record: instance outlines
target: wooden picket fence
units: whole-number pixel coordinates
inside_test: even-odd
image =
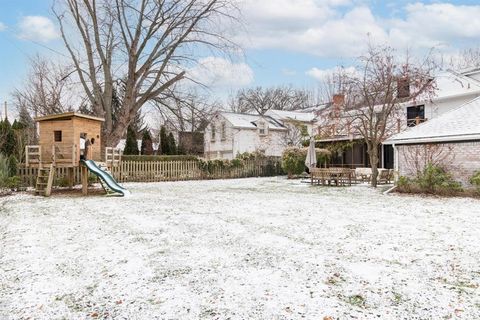
[[[225,179],[266,176],[282,175],[280,161],[274,160],[262,160],[258,161],[252,160],[246,160],[242,166],[234,167],[222,167],[216,166],[212,168],[202,168],[202,164],[197,161],[123,161],[115,167],[110,169],[115,179],[120,182],[150,182],[173,181],[212,179]]]
[[[203,168],[201,162],[195,161],[122,161],[110,169],[113,176],[119,183],[130,182],[151,182],[174,181],[214,179],[227,179],[253,177],[274,176],[283,174],[279,160],[266,159],[264,160],[248,160],[244,161],[242,166],[234,167],[226,167],[214,166],[210,168]],[[34,186],[38,172],[38,168],[24,167],[18,167],[18,174],[21,178],[24,185],[29,186]],[[65,182],[67,175],[67,168],[56,168],[55,179],[55,185],[61,185]],[[75,184],[81,184],[81,180],[80,167],[74,167],[74,174]]]

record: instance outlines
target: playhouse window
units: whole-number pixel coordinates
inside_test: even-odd
[[[54,141],[57,142],[61,142],[62,140],[62,131],[54,131]]]

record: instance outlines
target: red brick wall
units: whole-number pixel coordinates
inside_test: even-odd
[[[480,169],[480,141],[475,141],[471,142],[449,143],[440,144],[420,145],[405,145],[397,146],[398,154],[398,169],[401,176],[407,176],[411,177],[415,176],[417,169],[423,170],[425,164],[431,161],[446,169],[452,175],[454,179],[460,182],[467,187],[471,186],[469,181],[473,174]]]

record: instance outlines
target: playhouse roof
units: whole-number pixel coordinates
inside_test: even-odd
[[[83,114],[75,112],[65,112],[67,113],[55,114],[49,115],[35,118],[35,121],[40,122],[40,121],[59,120],[68,120],[74,117],[82,118],[97,121],[103,122],[106,120],[105,119],[93,116]]]

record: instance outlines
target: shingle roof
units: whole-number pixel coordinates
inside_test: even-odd
[[[435,93],[434,100],[439,99],[446,98],[459,95],[468,94],[472,94],[480,92],[480,83],[477,81],[464,75],[455,72],[451,70],[447,70],[439,73],[435,77],[436,85],[438,90]]]
[[[269,129],[285,130],[285,127],[278,122],[270,116],[263,116],[252,114],[248,114],[228,112],[221,112],[221,115],[235,127],[240,128],[252,129],[256,129],[257,127],[254,123],[262,119],[263,119],[269,123]]]
[[[384,144],[407,144],[418,143],[441,142],[459,141],[470,140],[480,140],[480,97],[479,97],[455,109],[417,126],[410,128],[405,131],[395,135],[388,139]]]
[[[295,120],[303,122],[312,122],[316,119],[316,115],[312,112],[287,111],[279,110],[271,110],[267,111],[266,115],[270,116],[278,121],[282,121]]]

